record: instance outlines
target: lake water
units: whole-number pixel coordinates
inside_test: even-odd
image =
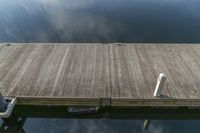
[[[200,0],[122,0],[47,0],[0,0],[0,42],[165,42],[200,43]]]
[[[200,0],[0,0],[0,42],[103,42],[151,42],[184,43],[200,43]],[[151,123],[149,130],[145,131],[143,129],[143,120],[111,120],[107,119],[93,120],[89,120],[45,118],[27,118],[27,119],[23,127],[24,132],[29,133],[63,133],[67,132],[72,133],[101,133],[105,132],[114,133],[134,132],[145,133],[175,133],[179,132],[186,133],[190,132],[195,133],[200,133],[200,121],[180,121],[176,120],[172,121],[168,120],[156,120]],[[21,132],[21,128],[17,131]]]

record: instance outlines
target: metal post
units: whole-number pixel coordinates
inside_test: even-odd
[[[160,73],[159,77],[158,78],[155,90],[153,95],[156,97],[159,97],[161,95],[162,89],[164,85],[166,78],[167,78],[165,74],[164,73]]]
[[[161,95],[162,89],[164,85],[166,79],[166,75],[164,73],[160,73],[159,77],[158,78],[155,90],[153,95],[156,97],[162,96]],[[146,119],[144,122],[144,129],[147,130],[150,124],[151,120],[150,119]]]

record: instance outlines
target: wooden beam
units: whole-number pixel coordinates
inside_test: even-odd
[[[100,98],[75,98],[67,97],[69,98],[53,97],[17,97],[17,105],[39,105],[44,106],[48,105],[55,106],[99,106],[100,100]]]
[[[159,107],[200,107],[200,99],[160,99],[156,98],[152,99],[142,99],[122,98],[116,98],[112,97],[110,103],[111,103],[110,106],[115,107],[145,107],[143,106]],[[73,97],[75,98],[67,97],[64,98],[60,97],[26,97],[20,96],[22,97],[16,97],[17,99],[17,105],[49,105],[56,106],[54,105],[63,106],[100,106],[101,104],[101,98],[99,97],[91,97],[87,98],[83,97]]]

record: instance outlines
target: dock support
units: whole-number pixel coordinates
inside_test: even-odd
[[[162,90],[166,79],[166,75],[164,73],[160,73],[159,77],[158,78],[155,90],[153,95],[156,97],[160,97],[161,95]]]
[[[9,118],[11,115],[14,107],[17,101],[16,98],[6,97],[4,97],[1,93],[0,91],[0,118],[4,119],[5,118]],[[0,90],[3,90],[4,88],[4,87],[1,83],[0,81]]]
[[[16,98],[10,98],[2,96],[1,91],[0,94],[0,117],[3,121],[4,122],[3,124],[4,126],[2,127],[7,127],[12,125],[12,123],[14,123],[18,122],[18,119],[13,115],[12,114],[13,109],[16,103]],[[3,89],[3,87],[1,83],[0,85],[0,89]],[[2,128],[1,126],[0,130],[0,132]]]

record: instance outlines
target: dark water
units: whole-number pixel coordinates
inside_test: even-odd
[[[0,0],[0,42],[76,42],[168,42],[172,43],[176,42],[193,43],[200,43],[200,0]]]
[[[148,130],[144,130],[143,127],[143,120],[111,120],[107,119],[91,120],[69,119],[57,119],[53,118],[49,119],[45,118],[28,118],[25,123],[23,127],[19,128],[18,130],[14,129],[10,129],[9,131],[4,131],[2,132],[9,133],[199,133],[200,129],[199,124],[200,126],[200,121],[168,120],[155,120],[151,121],[150,125]]]
[[[0,0],[0,42],[157,42],[180,43],[200,43],[200,0]],[[190,132],[195,133],[200,133],[200,121],[166,121],[162,120],[152,122],[148,131],[143,131],[143,120],[108,120],[103,119],[99,120],[80,120],[60,119],[34,118],[28,118],[23,126],[23,130],[28,133],[62,133],[66,132],[73,133],[101,133],[105,132],[114,133],[122,133],[127,132],[131,133],[136,132],[143,133],[175,133],[179,132],[186,133]]]

